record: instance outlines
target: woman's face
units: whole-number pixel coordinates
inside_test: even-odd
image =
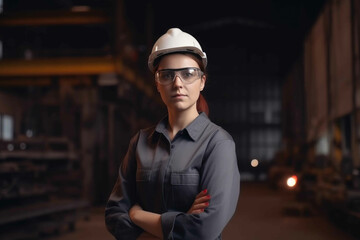
[[[179,111],[194,110],[196,111],[196,103],[199,97],[200,91],[202,91],[205,85],[206,78],[204,75],[200,78],[189,84],[185,84],[180,78],[178,72],[173,82],[168,85],[162,85],[157,82],[156,83],[157,88],[160,94],[163,101],[169,110]],[[160,62],[157,70],[170,69],[179,69],[191,67],[199,68],[198,63],[194,59],[189,56],[185,54],[170,54],[163,57]]]

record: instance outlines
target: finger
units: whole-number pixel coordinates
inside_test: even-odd
[[[193,210],[205,209],[206,208],[209,206],[209,202],[204,202],[206,203],[197,204],[192,207]]]
[[[206,195],[206,196],[199,197],[194,200],[194,204],[200,204],[198,203],[208,202],[211,198],[211,196],[210,195]]]
[[[205,196],[208,192],[208,190],[206,189],[202,190],[196,197],[200,197]]]
[[[205,211],[203,210],[205,209],[200,209],[198,210],[194,210],[189,214],[199,214]]]
[[[188,211],[189,214],[199,213],[204,212],[204,208],[194,209],[192,206],[191,210]]]

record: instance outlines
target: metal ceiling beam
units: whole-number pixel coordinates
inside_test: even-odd
[[[106,12],[98,10],[91,10],[84,12],[62,11],[56,10],[58,11],[46,11],[26,12],[4,13],[0,15],[0,27],[11,26],[24,26],[57,25],[67,25],[100,24],[106,23],[110,20],[109,16]]]
[[[67,58],[45,59],[23,60],[4,60],[0,61],[0,77],[23,76],[48,76],[71,75],[83,75],[96,74],[110,72],[115,72],[115,66],[113,58],[97,58]]]
[[[41,77],[35,78],[23,78],[19,77],[21,78],[12,78],[0,79],[0,87],[13,87],[32,86],[48,86],[52,83],[50,78],[45,78]]]
[[[97,75],[105,73],[115,73],[121,76],[126,80],[133,84],[141,91],[145,93],[148,97],[153,97],[155,93],[152,86],[145,81],[142,76],[138,75],[135,71],[125,65],[121,60],[110,57],[89,57],[87,58],[67,58],[45,59],[23,60],[4,60],[0,61],[0,81],[7,81],[11,78],[18,77],[46,77],[52,76]]]

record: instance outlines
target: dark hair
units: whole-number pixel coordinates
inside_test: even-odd
[[[201,92],[197,101],[197,111],[200,112],[204,112],[208,117],[209,115],[209,108],[207,102]],[[186,52],[175,52],[187,55],[197,62],[198,66],[207,78],[207,74],[208,75],[203,63],[201,59],[198,55],[192,53]],[[158,68],[160,63],[160,60],[166,55],[162,55],[154,60],[154,66],[155,72]]]

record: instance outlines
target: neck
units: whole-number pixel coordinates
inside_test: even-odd
[[[189,125],[199,114],[195,108],[195,112],[194,110],[182,111],[174,111],[168,110],[169,126],[169,130],[168,128],[170,139],[172,140],[177,133],[179,131],[183,129]]]

